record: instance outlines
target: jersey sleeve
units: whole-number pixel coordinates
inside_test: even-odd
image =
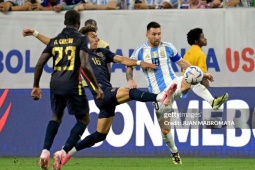
[[[166,47],[169,52],[171,49],[172,53],[173,54],[169,53],[172,55],[169,56],[172,62],[177,62],[181,60],[182,58],[178,53],[178,52],[175,46],[169,43],[169,46]]]
[[[132,54],[130,57],[130,59],[133,59],[138,60],[140,51],[141,51],[141,48],[137,48]]]
[[[106,61],[107,63],[114,62],[113,59],[115,55],[116,57],[116,54],[105,48],[100,50],[104,53],[104,54],[106,58]]]

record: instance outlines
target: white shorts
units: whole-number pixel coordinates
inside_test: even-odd
[[[167,106],[166,106],[161,102],[154,102],[153,104],[156,111],[156,114],[158,121],[162,121],[160,120],[164,119],[164,113],[169,113],[173,112],[172,105],[175,99],[181,98],[185,96],[181,91],[181,85],[183,77],[184,76],[180,76],[180,77],[175,78],[172,83],[172,84],[169,85],[165,90],[171,85],[174,83],[178,84],[177,85],[177,88],[174,94],[172,95],[171,100],[171,104]]]

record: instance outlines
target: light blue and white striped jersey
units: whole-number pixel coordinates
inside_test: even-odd
[[[152,70],[143,70],[143,71],[145,75],[148,86],[149,91],[153,93],[159,93],[163,91],[169,84],[172,84],[173,78],[174,80],[177,76],[174,72],[172,67],[171,65],[171,61],[173,62],[177,62],[183,58],[178,54],[177,50],[171,43],[165,42],[160,42],[160,46],[156,48],[152,48],[146,43],[141,46],[134,51],[130,58],[143,61],[150,63],[156,64],[158,66],[156,69]]]

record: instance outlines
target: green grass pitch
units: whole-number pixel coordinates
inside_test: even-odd
[[[85,158],[78,157],[80,158],[74,158],[68,162],[65,166],[63,166],[62,170],[167,170],[171,169],[176,170],[255,170],[255,160],[250,158],[182,158],[183,165],[174,165],[169,158],[133,158],[91,158],[83,157]],[[37,164],[38,158],[34,158],[12,157],[0,157],[0,170],[40,170]],[[51,159],[51,165],[50,169],[52,169],[53,159]]]

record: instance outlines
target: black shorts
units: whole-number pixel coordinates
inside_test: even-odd
[[[94,95],[94,98],[95,102],[98,108],[100,109],[99,118],[108,118],[114,116],[115,116],[115,109],[116,107],[119,103],[117,101],[116,95],[119,88],[105,87],[106,88],[102,88],[102,89],[104,93],[104,99],[102,100],[97,100]]]
[[[51,92],[50,99],[51,97],[51,106],[52,112],[60,116],[64,111],[64,110],[67,106],[68,112],[71,115],[84,115],[89,113],[89,106],[88,102],[87,97],[86,95],[73,95],[75,94],[69,95],[63,95],[55,94]]]

